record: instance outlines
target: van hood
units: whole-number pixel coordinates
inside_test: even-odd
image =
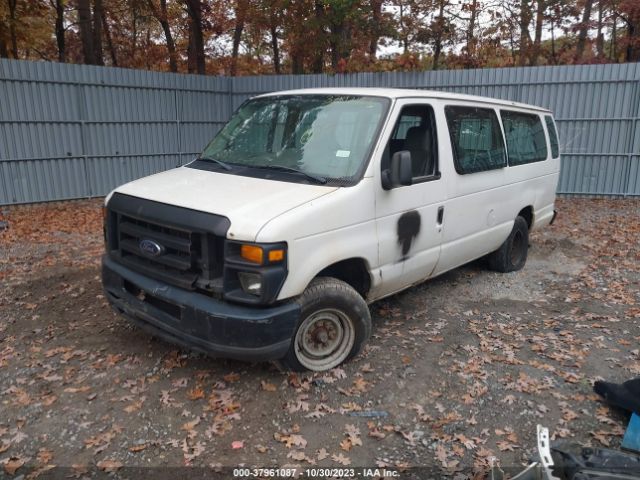
[[[228,232],[228,238],[249,241],[254,241],[259,231],[266,223],[285,212],[336,190],[336,187],[302,184],[234,175],[181,167],[130,182],[116,189],[115,192],[190,209],[226,216],[232,222]]]

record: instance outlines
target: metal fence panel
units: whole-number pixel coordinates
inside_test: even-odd
[[[201,150],[241,103],[251,96],[266,92],[300,88],[354,86],[432,89],[507,99],[544,106],[554,111],[561,137],[563,161],[558,193],[615,196],[640,195],[640,64],[565,66],[397,73],[363,73],[340,75],[287,75],[231,78],[199,76],[41,62],[29,62],[1,59],[0,64],[0,205],[99,196],[124,182],[186,163]]]

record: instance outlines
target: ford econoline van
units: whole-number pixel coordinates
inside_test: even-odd
[[[116,189],[106,198],[105,219],[106,254],[103,259],[103,284],[110,304],[133,322],[164,339],[213,356],[249,360],[276,360],[286,369],[320,371],[331,369],[357,354],[371,335],[370,303],[486,255],[490,267],[501,272],[518,271],[526,262],[530,230],[549,224],[555,216],[554,202],[560,167],[558,136],[551,112],[543,108],[501,100],[431,91],[395,89],[342,88],[287,91],[257,96],[245,102],[194,161],[182,167],[133,181]]]

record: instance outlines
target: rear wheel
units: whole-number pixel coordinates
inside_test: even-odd
[[[488,261],[490,268],[503,273],[515,271],[522,269],[526,263],[529,243],[528,236],[529,233],[527,221],[519,215],[515,220],[513,228],[509,236],[498,250],[488,255]]]
[[[298,371],[323,371],[331,369],[358,354],[371,333],[371,319],[368,307],[363,298],[347,283],[331,277],[322,277],[314,280],[298,299],[301,310],[301,319],[287,355],[278,362],[283,369]]]

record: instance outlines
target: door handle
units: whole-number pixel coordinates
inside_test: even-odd
[[[437,214],[437,225],[440,226],[443,224],[444,208],[444,206],[440,206],[438,209]]]

